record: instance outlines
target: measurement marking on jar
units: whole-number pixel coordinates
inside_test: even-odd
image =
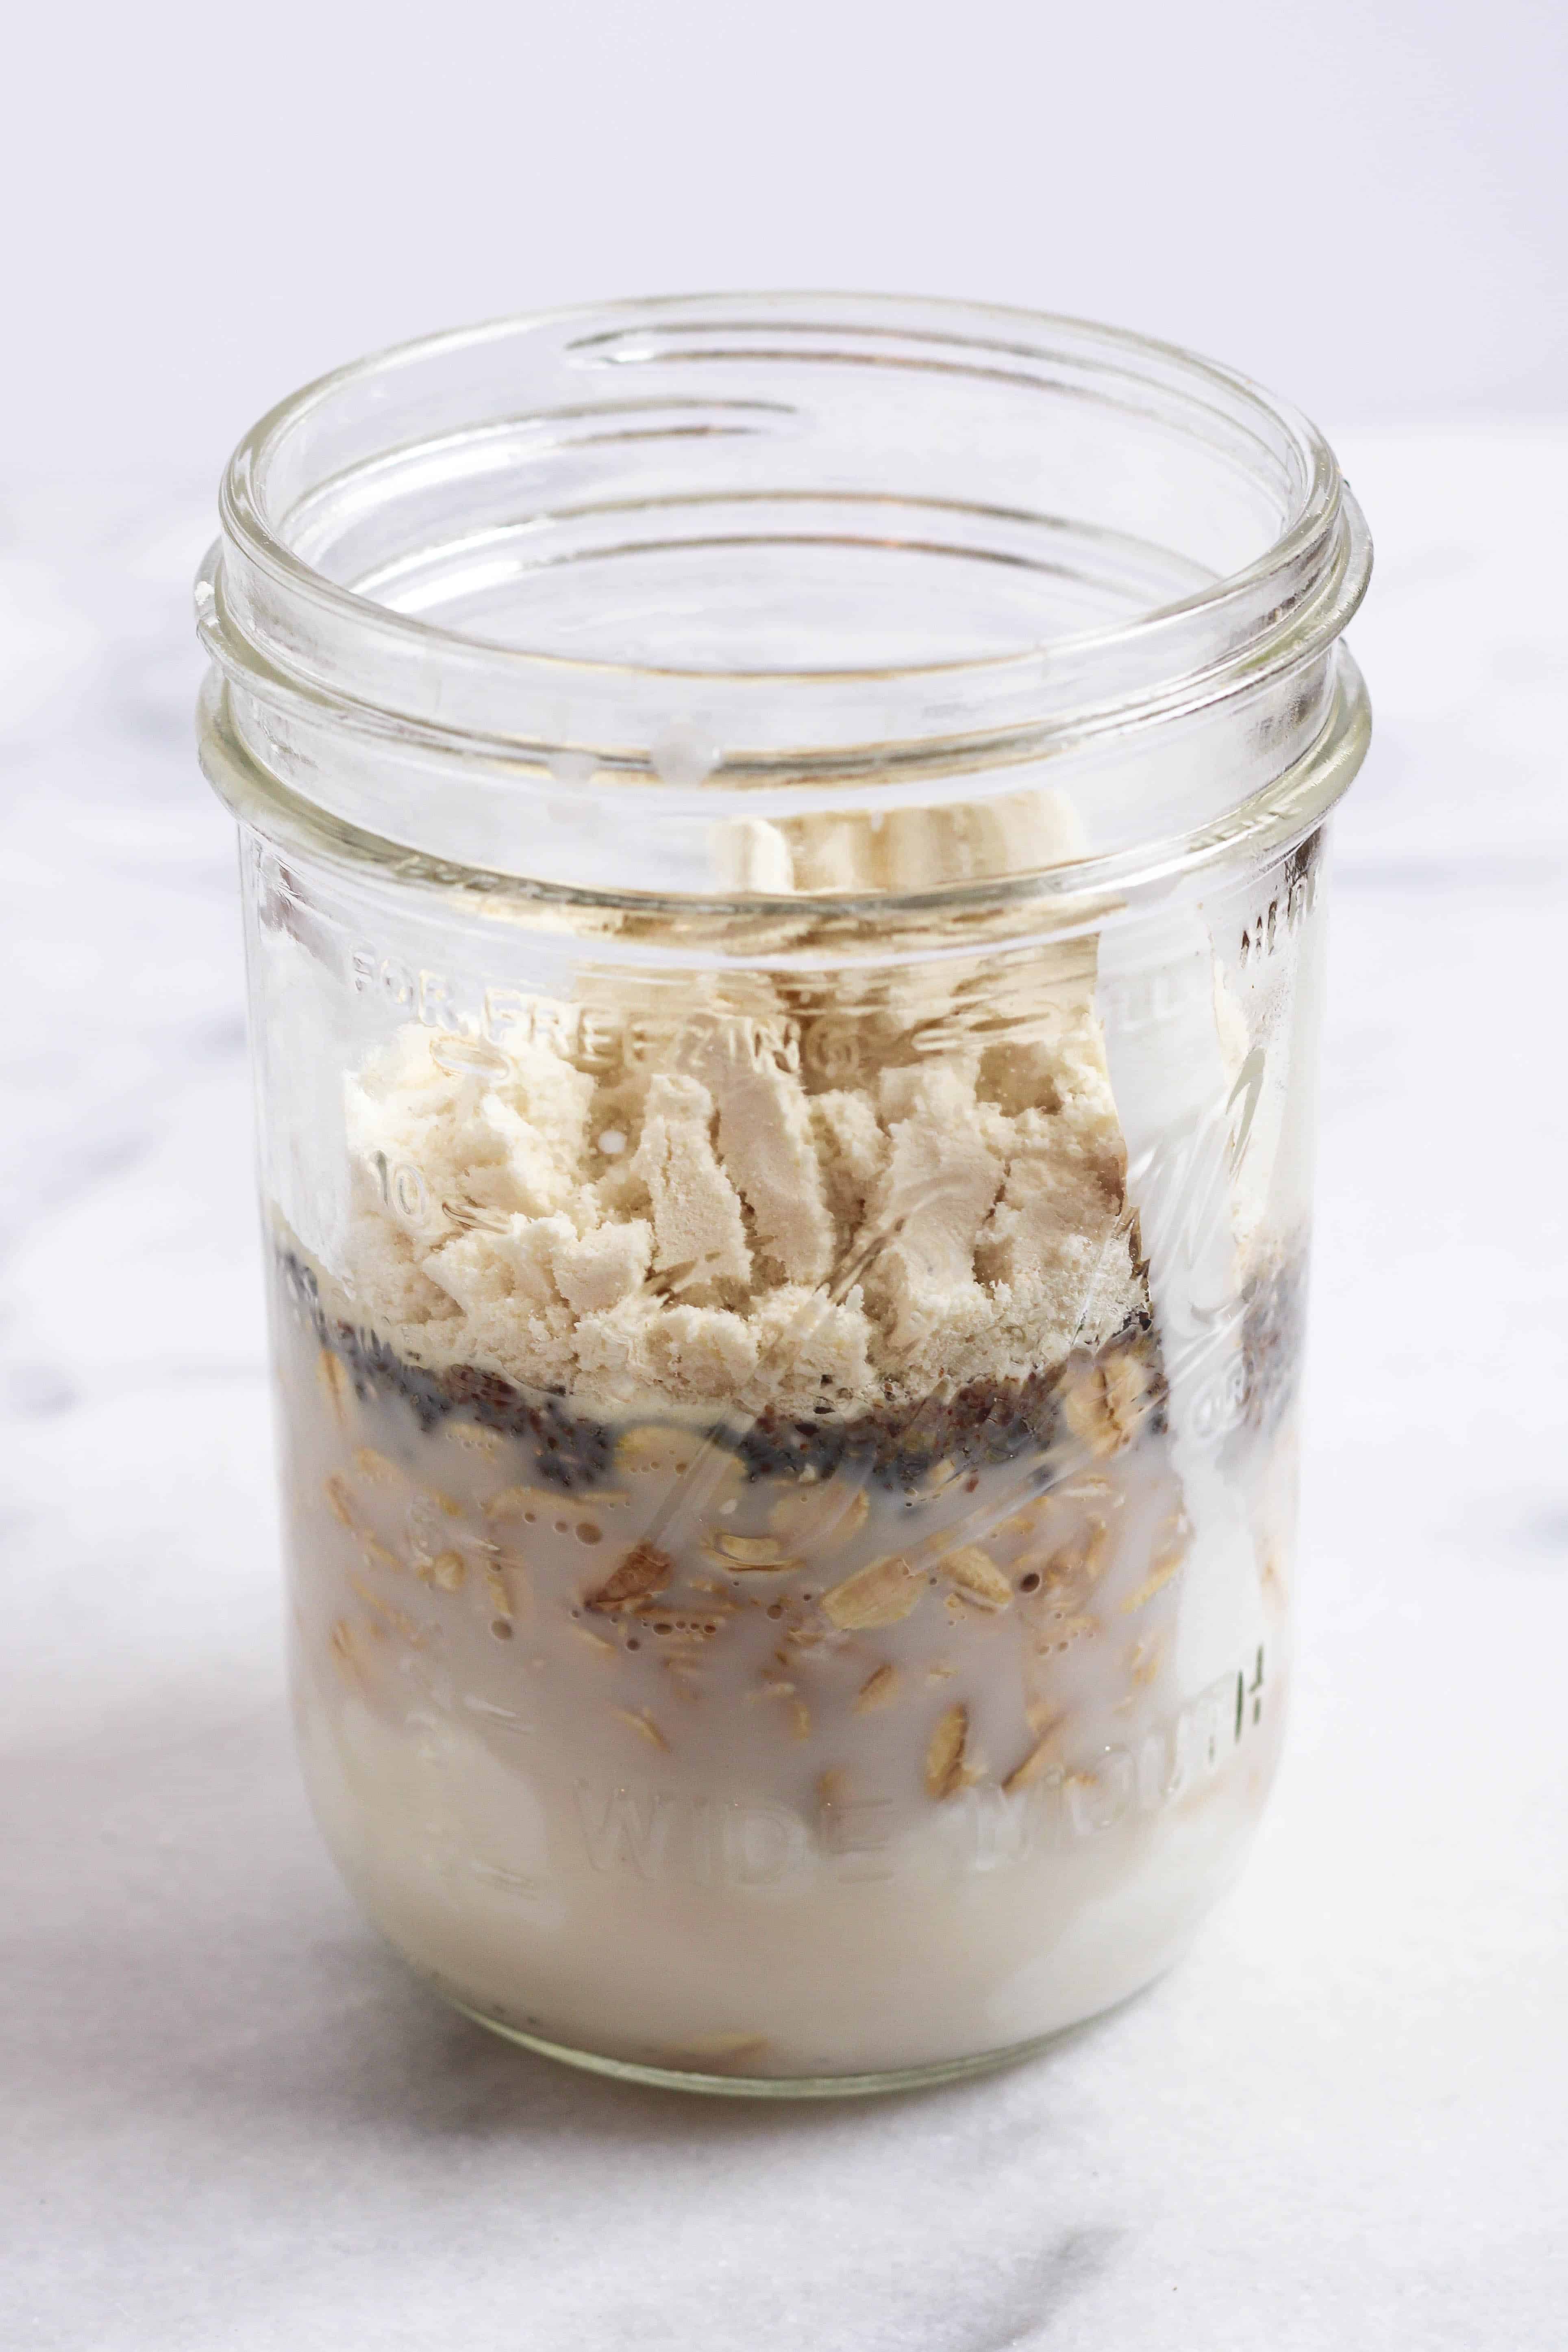
[[[1243,967],[1273,952],[1282,933],[1286,936],[1299,929],[1316,904],[1319,865],[1315,836],[1288,861],[1287,877],[1283,887],[1243,929],[1240,941],[1240,960]]]
[[[478,1856],[472,1856],[469,1862],[470,1873],[477,1880],[503,1893],[531,1899],[547,1889],[547,1881]]]
[[[463,1704],[468,1711],[510,1733],[531,1738],[536,1735],[538,1727],[534,1722],[515,1711],[470,1695],[465,1697]]]
[[[388,1207],[405,1223],[415,1229],[422,1228],[429,1220],[430,1209],[428,1192],[423,1174],[414,1163],[405,1160],[391,1161],[384,1151],[378,1150],[372,1157],[384,1204]]]

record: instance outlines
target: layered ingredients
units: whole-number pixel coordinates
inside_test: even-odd
[[[1186,1235],[1152,1237],[1161,1162],[1131,1169],[1089,943],[894,977],[584,977],[560,997],[513,990],[480,1029],[406,1022],[348,1077],[343,1123],[353,1190],[338,1231],[311,1248],[278,1216],[274,1233],[301,1738],[314,1799],[341,1865],[374,1917],[418,1966],[476,2013],[548,2044],[687,2074],[779,2081],[940,2069],[1024,2044],[1134,1990],[1173,1956],[1233,1870],[1267,1786],[1278,1735],[1297,1267],[1247,1237],[1224,1160],[1198,1206],[1207,1293],[1177,1297]]]

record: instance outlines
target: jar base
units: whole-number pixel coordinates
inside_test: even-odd
[[[906,2068],[868,2073],[794,2076],[752,2076],[734,2072],[712,2073],[660,2067],[558,2043],[529,2032],[474,2007],[437,1986],[444,1999],[459,2012],[506,2041],[565,2065],[637,2085],[721,2097],[799,2100],[875,2096],[925,2089],[999,2071],[1037,2056],[1073,2028],[1068,2026],[998,2050]]]

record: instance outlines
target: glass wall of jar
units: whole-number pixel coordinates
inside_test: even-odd
[[[203,762],[241,822],[300,1747],[322,1831],[365,1909],[429,1979],[486,2023],[579,2062],[705,2087],[846,2090],[992,2064],[1134,1990],[1175,1958],[1240,1864],[1274,1771],[1287,1698],[1299,1370],[1321,963],[1323,824],[1365,750],[1366,700],[1339,636],[1365,584],[1367,539],[1329,451],[1303,419],[1191,356],[1078,323],[935,303],[757,297],[631,305],[443,337],[346,370],[276,410],[236,455],[198,605],[214,667],[203,707]]]

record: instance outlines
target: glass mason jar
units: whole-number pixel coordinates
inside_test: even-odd
[[[1177,1957],[1242,1862],[1276,1767],[1289,1685],[1296,1416],[1323,946],[1322,828],[1365,751],[1368,704],[1340,637],[1371,561],[1363,523],[1317,432],[1243,380],[1175,350],[1074,321],[930,301],[751,296],[630,304],[448,334],[345,369],[274,410],[235,456],[197,603],[212,667],[201,710],[203,765],[241,824],[300,1745],[320,1824],[352,1889],[395,1947],[464,2011],[531,2046],[604,2070],[713,2090],[844,2091],[926,2081],[993,2064],[1134,1991]]]

